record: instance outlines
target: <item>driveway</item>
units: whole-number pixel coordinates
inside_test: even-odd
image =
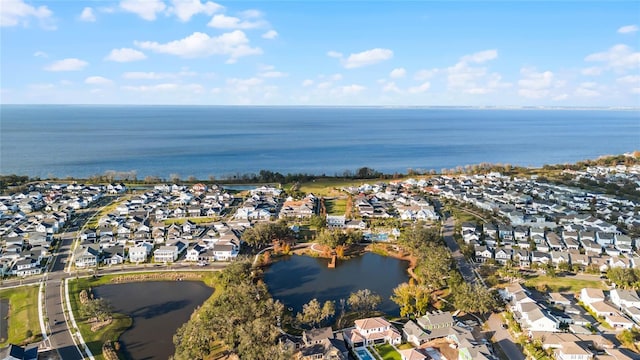
[[[489,328],[494,334],[492,339],[491,339],[493,343],[498,345],[509,360],[524,360],[525,358],[523,354],[518,347],[514,342],[508,330],[502,328],[503,321],[502,317],[498,314],[493,313],[490,317],[487,322]]]

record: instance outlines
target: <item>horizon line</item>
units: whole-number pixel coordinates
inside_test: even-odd
[[[138,106],[153,107],[221,107],[250,108],[254,107],[289,108],[373,108],[400,109],[404,108],[441,109],[466,109],[489,110],[516,110],[520,109],[525,110],[629,110],[640,111],[640,106],[558,106],[536,105],[343,105],[337,104],[333,105],[295,104],[275,104],[271,105],[261,104],[159,104],[120,104],[116,103],[108,104],[102,104],[96,103],[92,104],[74,103],[1,103],[0,107],[5,106],[76,106],[97,107],[101,106],[116,107],[134,107]]]

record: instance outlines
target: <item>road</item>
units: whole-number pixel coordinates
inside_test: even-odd
[[[442,233],[445,242],[451,253],[453,258],[456,262],[462,276],[465,282],[472,283],[476,282],[477,279],[474,273],[473,268],[467,261],[460,249],[453,236],[454,232],[455,225],[453,217],[448,217],[443,224]]]
[[[500,315],[493,313],[487,321],[489,328],[494,334],[492,340],[492,342],[499,345],[506,357],[510,360],[524,360],[525,358],[523,354],[520,350],[518,346],[514,343],[508,330],[502,328],[502,319]]]
[[[63,309],[64,289],[64,279],[67,275],[63,272],[70,255],[70,249],[73,242],[73,238],[63,238],[58,253],[52,257],[53,264],[49,273],[45,275],[45,318],[47,331],[50,331],[49,335],[49,339],[51,347],[57,350],[61,358],[65,360],[80,360],[84,358],[83,356],[73,341],[67,320]]]
[[[451,253],[453,258],[456,262],[464,281],[468,283],[475,283],[478,279],[475,274],[473,266],[469,263],[462,253],[458,245],[453,236],[455,227],[454,217],[449,217],[443,222],[442,234],[445,242]],[[493,313],[487,322],[491,329],[495,333],[493,342],[499,346],[508,358],[510,360],[523,360],[525,359],[523,354],[514,342],[509,332],[502,328],[502,321],[499,315]]]

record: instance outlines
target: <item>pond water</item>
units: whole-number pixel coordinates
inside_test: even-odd
[[[200,282],[192,281],[160,281],[156,282],[137,282],[133,283],[104,285],[93,289],[96,296],[107,299],[113,306],[115,312],[126,314],[133,318],[133,326],[123,333],[120,338],[126,355],[129,359],[142,360],[160,359],[165,360],[174,354],[173,336],[181,325],[188,321],[195,308],[199,306],[213,293],[213,289]]]
[[[270,266],[265,272],[264,277],[266,283],[272,296],[297,312],[301,310],[302,305],[315,298],[322,302],[329,300],[336,301],[336,310],[339,311],[339,300],[343,298],[347,300],[351,292],[362,289],[369,289],[381,296],[383,301],[378,309],[390,315],[399,315],[399,307],[389,299],[394,288],[399,284],[408,281],[408,262],[371,253],[367,253],[362,256],[344,261],[338,261],[336,268],[327,268],[328,260],[304,256],[291,256],[278,261]]]

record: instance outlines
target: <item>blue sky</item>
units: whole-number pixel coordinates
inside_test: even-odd
[[[482,1],[248,1],[165,0],[65,1],[0,0],[0,102],[7,103],[278,105],[555,106],[640,106],[640,54],[639,45],[640,1],[570,1],[566,2]]]

